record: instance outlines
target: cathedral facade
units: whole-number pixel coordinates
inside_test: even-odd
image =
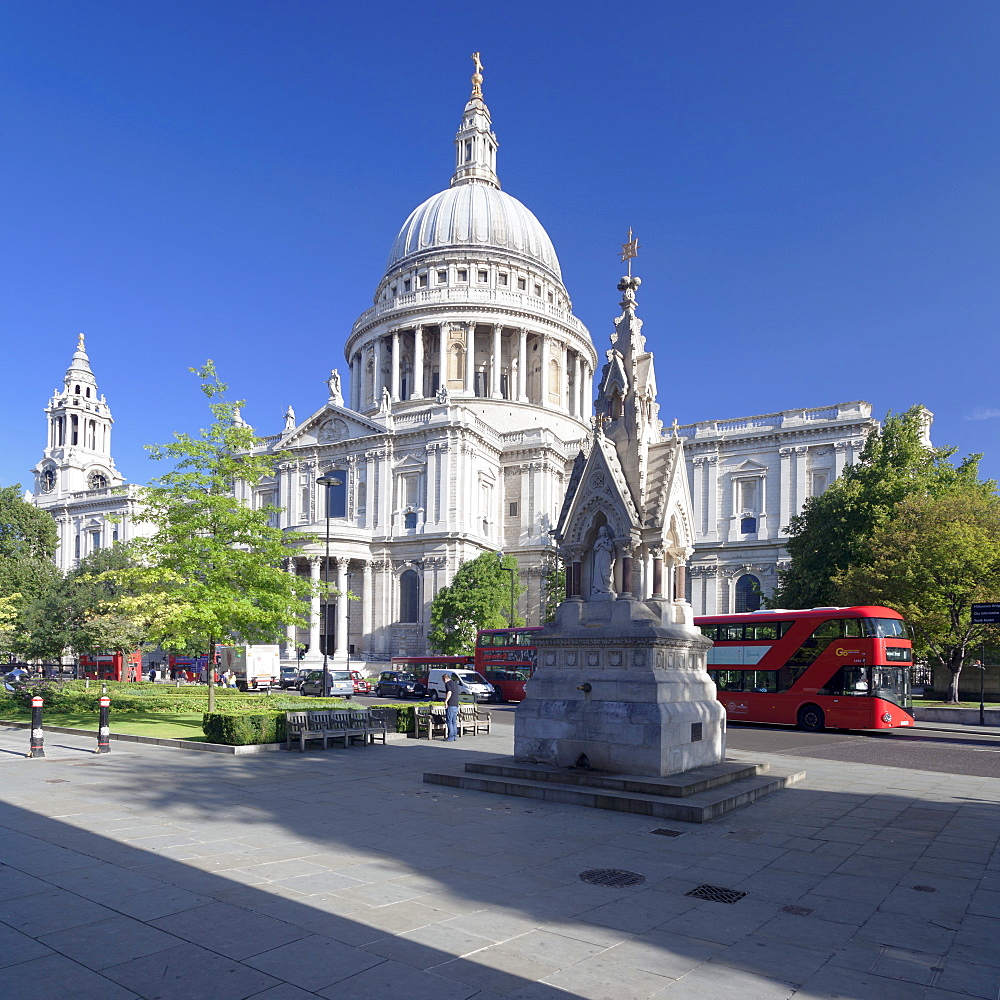
[[[537,622],[548,568],[556,554],[552,538],[570,467],[588,439],[597,355],[586,327],[575,317],[552,242],[533,213],[499,186],[496,141],[477,71],[454,141],[455,169],[449,186],[420,204],[403,223],[375,289],[373,305],[357,319],[344,347],[350,378],[346,399],[338,371],[330,374],[328,401],[302,422],[288,412],[284,432],[266,440],[266,451],[285,454],[274,480],[245,490],[246,503],[278,505],[281,526],[311,536],[292,560],[291,572],[330,581],[342,595],[325,608],[314,598],[310,630],[288,631],[288,649],[305,645],[307,660],[328,652],[339,662],[351,655],[374,659],[425,652],[431,600],[463,563],[487,551],[514,554],[523,587],[519,613]]]
[[[344,344],[345,376],[331,371],[327,402],[303,420],[288,407],[282,432],[263,438],[260,451],[282,456],[273,479],[237,487],[245,503],[279,508],[274,523],[308,539],[296,548],[288,571],[332,584],[342,596],[312,600],[308,629],[289,628],[284,646],[289,661],[304,647],[306,661],[318,661],[325,650],[338,662],[425,653],[431,601],[464,561],[498,550],[516,556],[523,589],[517,612],[530,624],[539,624],[550,569],[561,555],[555,540],[573,476],[594,446],[593,402],[603,364],[584,324],[575,316],[553,244],[534,214],[500,187],[497,146],[477,67],[454,141],[455,165],[449,186],[414,208],[394,239],[370,307],[359,316]],[[666,444],[650,453],[673,456],[670,477],[677,490],[676,466],[685,471],[690,523],[674,523],[665,548],[647,545],[635,559],[636,588],[685,605],[687,616],[754,610],[777,583],[777,571],[786,559],[787,526],[809,496],[819,495],[858,456],[876,422],[865,402],[663,427],[651,417],[648,425]],[[59,527],[58,565],[65,571],[96,549],[149,530],[135,522],[137,500],[111,460],[111,412],[93,377],[82,336],[65,378],[46,408],[48,438],[29,499],[53,515]],[[608,389],[599,401],[597,437],[615,408]]]

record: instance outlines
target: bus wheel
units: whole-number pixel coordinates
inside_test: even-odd
[[[798,728],[808,731],[816,732],[824,730],[825,717],[822,710],[817,705],[805,705],[799,710],[797,720]]]

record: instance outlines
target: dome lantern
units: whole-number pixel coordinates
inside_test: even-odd
[[[478,51],[472,55],[476,70],[472,77],[472,93],[463,113],[462,123],[455,139],[456,157],[456,170],[451,181],[452,186],[477,181],[487,183],[499,189],[500,184],[495,171],[498,142],[491,128],[490,112],[483,99],[481,87],[482,81],[482,66]]]

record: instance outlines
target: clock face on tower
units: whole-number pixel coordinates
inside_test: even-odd
[[[44,470],[41,476],[41,486],[43,491],[47,493],[51,492],[54,490],[56,483],[56,474],[54,469],[50,468]]]
[[[90,489],[105,489],[108,485],[108,480],[106,476],[99,472],[93,472],[88,478],[88,484]]]

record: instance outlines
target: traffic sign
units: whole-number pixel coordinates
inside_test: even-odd
[[[1000,624],[1000,603],[975,603],[971,605],[971,624]]]

